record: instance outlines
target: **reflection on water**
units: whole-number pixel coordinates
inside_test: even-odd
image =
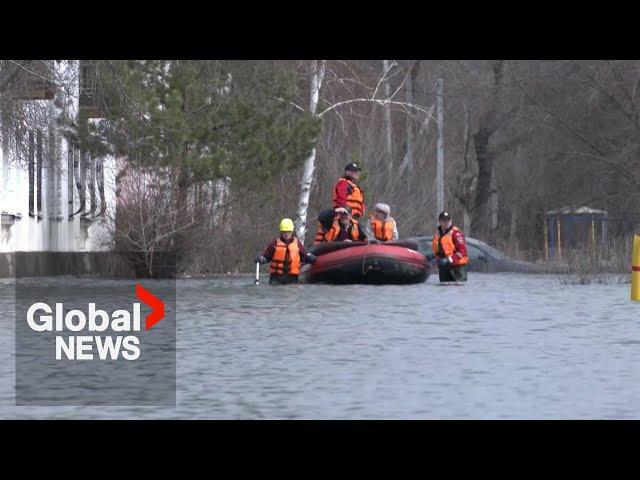
[[[640,418],[640,304],[628,301],[628,285],[561,286],[555,277],[508,274],[471,274],[467,286],[439,289],[436,277],[424,284],[409,286],[254,286],[251,277],[178,281],[178,404],[176,408],[134,407],[14,407],[12,282],[4,280],[0,287],[0,418]]]

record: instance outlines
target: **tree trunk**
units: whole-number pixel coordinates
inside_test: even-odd
[[[48,117],[47,134],[48,132],[47,167],[47,198],[46,207],[49,220],[55,220],[58,214],[57,209],[57,202],[55,197],[56,187],[56,182],[59,183],[57,167],[57,156],[56,147],[57,139],[56,122],[58,111],[54,100],[48,102],[47,111]],[[50,230],[50,241],[52,232],[55,227]],[[59,97],[60,93],[56,91],[56,96]]]
[[[490,138],[504,121],[516,111],[512,109],[502,120],[498,119],[499,96],[502,86],[504,60],[499,60],[493,64],[494,81],[491,94],[490,103],[481,118],[479,128],[474,137],[474,142],[478,167],[478,181],[474,204],[474,217],[473,230],[486,232],[487,228],[491,233],[497,226],[497,193],[492,192],[496,188],[493,177],[493,164],[494,152],[490,150]]]
[[[297,213],[298,219],[297,234],[302,243],[304,242],[309,200],[315,166],[316,148],[314,147],[305,161],[302,179]],[[311,80],[309,111],[311,115],[316,115],[317,106],[319,98],[319,94],[322,84],[325,72],[325,61],[313,61],[313,68]]]
[[[437,121],[438,127],[437,150],[436,190],[437,194],[436,205],[437,215],[444,210],[444,150],[443,127],[443,81],[441,77],[437,81]]]
[[[385,144],[385,160],[391,173],[393,166],[392,134],[391,112],[389,104],[384,105],[384,122]],[[384,88],[385,98],[388,99],[391,95],[390,86],[389,81],[385,79],[384,84]],[[383,60],[383,76],[387,75],[390,68],[388,60]]]
[[[178,162],[176,170],[177,177],[176,186],[177,190],[176,197],[176,209],[174,213],[174,220],[176,227],[176,234],[172,236],[170,244],[172,248],[176,253],[179,260],[181,258],[182,248],[186,233],[182,231],[182,226],[187,223],[188,203],[189,177],[187,167],[185,164],[189,155],[189,145],[185,143],[181,151],[177,150],[178,158]],[[182,112],[188,112],[188,101],[186,87],[182,91],[182,102],[181,106]]]
[[[469,164],[468,155],[470,139],[470,130],[469,111],[466,103],[463,103],[464,118],[463,133],[464,148],[463,153],[463,159],[465,170],[469,170]]]
[[[463,206],[463,231],[466,236],[470,236],[471,226],[471,217],[469,212],[465,206]]]
[[[516,259],[519,259],[519,252],[517,235],[517,218],[515,210],[511,212],[511,217],[509,239],[509,244],[513,254]]]
[[[474,220],[472,228],[475,230],[483,230],[487,225],[487,207],[489,200],[491,188],[491,176],[493,161],[489,148],[489,135],[486,129],[480,129],[474,136],[474,143],[478,168],[478,179],[477,188],[474,205]]]
[[[436,104],[434,103],[425,114],[425,118],[420,127],[418,131],[418,135],[425,135],[427,132],[432,118],[433,112],[436,108]],[[396,176],[399,178],[403,175],[408,166],[408,158],[405,156],[403,160],[398,167]]]
[[[406,121],[406,145],[405,158],[402,163],[406,162],[409,172],[413,171],[414,166],[413,155],[413,118],[411,114],[405,115]],[[405,85],[405,100],[407,104],[412,105],[413,103],[413,82],[414,64],[412,64],[408,73]]]
[[[498,223],[498,200],[497,181],[495,167],[495,165],[492,161],[491,171],[490,194],[490,198],[489,202],[490,206],[490,228],[492,234],[497,229]]]
[[[471,234],[471,215],[470,211],[473,198],[473,180],[475,177],[471,171],[468,155],[470,136],[470,131],[469,112],[466,103],[463,103],[464,117],[464,124],[463,135],[464,143],[463,158],[464,166],[463,179],[460,183],[462,190],[459,196],[460,197],[463,209],[463,230],[467,236]]]

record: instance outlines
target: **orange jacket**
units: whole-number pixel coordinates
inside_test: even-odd
[[[324,242],[325,240],[325,236],[326,232],[324,228],[321,223],[318,223],[318,225],[316,233],[313,244],[317,245]]]
[[[333,208],[344,207],[348,206],[351,207],[353,218],[356,220],[364,215],[365,211],[364,194],[361,188],[349,178],[345,177],[340,177],[332,190]]]
[[[466,265],[468,261],[464,236],[458,227],[452,226],[443,235],[439,228],[432,239],[432,248],[435,255],[440,258],[450,258],[453,265],[456,266]]]
[[[337,218],[335,219],[330,229],[324,233],[322,242],[340,241],[341,225]],[[348,240],[357,241],[362,241],[362,236],[360,232],[358,223],[356,220],[350,219],[350,224],[347,230],[346,236]]]
[[[371,218],[371,227],[375,238],[380,241],[389,241],[393,240],[394,228],[395,220],[390,217],[385,220],[380,220],[375,218]]]
[[[298,275],[300,270],[301,256],[297,239],[294,240],[287,244],[278,238],[275,243],[275,249],[271,260],[270,273],[281,275],[285,274]]]

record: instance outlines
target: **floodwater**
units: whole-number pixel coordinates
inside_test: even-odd
[[[178,280],[177,407],[16,407],[14,397],[14,330],[12,281],[4,280],[0,288],[0,418],[93,418],[332,419],[391,418],[459,419],[640,418],[640,304],[629,301],[629,284],[563,286],[555,276],[470,273],[468,285],[441,287],[433,275],[425,284],[409,286],[347,286],[297,285],[274,287],[264,284],[254,287],[252,277]]]

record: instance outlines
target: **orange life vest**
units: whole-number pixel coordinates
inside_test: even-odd
[[[334,188],[332,194],[333,204],[334,208],[339,207],[336,204],[337,195],[336,190],[341,181],[346,181],[348,184],[347,206],[351,207],[353,217],[357,219],[363,216],[365,211],[364,196],[362,189],[356,184],[348,178],[341,177]]]
[[[460,231],[457,227],[453,226],[446,234],[440,237],[438,230],[432,239],[432,245],[433,253],[440,258],[446,258],[453,255],[456,250],[452,235],[454,231]],[[468,257],[464,256],[455,262],[455,265],[464,265],[468,263]],[[440,245],[442,249],[440,252]]]
[[[276,242],[275,250],[271,262],[270,273],[282,275],[287,274],[298,275],[300,267],[300,256],[298,244],[298,241],[295,237],[288,245],[279,237]]]
[[[325,240],[325,235],[326,233],[321,223],[319,223],[317,229],[314,241],[314,243],[312,244],[316,245],[324,242]]]
[[[394,227],[395,221],[394,219],[390,217],[385,220],[380,220],[374,217],[371,221],[372,230],[375,238],[380,241],[388,241],[393,240]]]
[[[341,226],[339,220],[335,219],[332,226],[329,231],[324,234],[324,241],[329,242],[334,241],[338,236],[340,232]],[[348,233],[348,239],[355,241],[359,241],[359,229],[357,220],[350,219],[350,225]]]

